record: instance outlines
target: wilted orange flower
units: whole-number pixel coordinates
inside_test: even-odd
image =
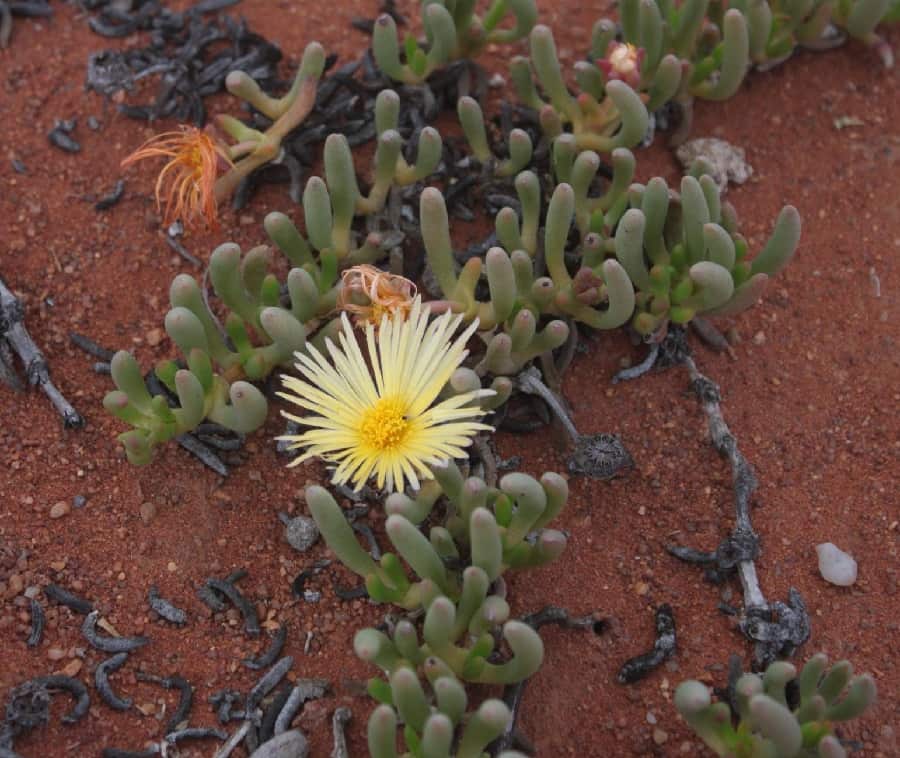
[[[123,168],[146,158],[163,157],[170,159],[159,174],[156,184],[155,193],[158,208],[165,204],[165,223],[169,224],[178,219],[189,226],[201,217],[211,226],[217,226],[217,202],[215,194],[215,185],[220,165],[232,165],[226,148],[207,133],[197,128],[184,126],[180,131],[162,133],[152,138],[121,162]]]
[[[338,307],[352,314],[357,325],[371,323],[377,328],[381,323],[384,314],[390,317],[399,312],[405,320],[411,309],[416,293],[416,284],[401,276],[386,273],[371,265],[365,264],[348,269],[342,273],[343,286],[339,295]],[[363,294],[369,301],[369,305],[359,305],[351,299],[357,294]]]

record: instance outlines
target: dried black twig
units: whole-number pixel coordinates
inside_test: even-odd
[[[89,354],[105,362],[110,362],[116,352],[102,346],[85,336],[71,331],[69,334],[70,341],[78,347]]]
[[[252,636],[258,636],[261,630],[256,609],[239,591],[231,581],[211,578],[206,580],[206,586],[224,595],[244,617],[246,633]]]
[[[175,731],[179,725],[187,721],[193,701],[194,690],[190,683],[178,674],[167,677],[161,677],[138,670],[135,677],[140,681],[154,683],[168,690],[175,689],[179,690],[179,702],[166,724],[165,731],[167,735]]]
[[[48,675],[34,678],[15,687],[9,694],[6,711],[7,723],[24,725],[28,722],[22,718],[17,719],[16,713],[32,713],[31,719],[37,719],[27,727],[32,728],[49,720],[49,694],[55,691],[64,691],[70,694],[76,702],[72,710],[62,717],[62,723],[67,724],[74,724],[87,714],[90,706],[90,697],[84,684],[77,679],[63,675]],[[44,713],[35,712],[33,708],[37,700],[44,703]],[[19,710],[23,704],[26,710]]]
[[[243,696],[239,691],[226,689],[215,693],[209,697],[210,704],[216,707],[216,714],[218,721],[222,724],[226,724],[237,718],[245,718],[242,710],[240,717],[233,710],[233,706],[243,700]]]
[[[279,656],[284,646],[287,635],[287,626],[284,622],[272,637],[270,645],[258,659],[243,659],[244,665],[253,670],[259,670],[271,666]]]
[[[49,369],[45,358],[34,342],[24,326],[24,310],[20,301],[0,278],[0,345],[10,348],[20,359],[24,367],[28,382],[32,386],[38,386],[48,397],[56,410],[62,416],[65,428],[78,428],[84,426],[84,420],[54,385],[50,378]],[[0,364],[4,364],[8,373],[15,374],[13,366],[5,364],[4,352],[0,349]]]
[[[82,634],[92,646],[102,651],[112,653],[129,652],[150,643],[150,639],[142,636],[128,637],[120,637],[102,636],[97,632],[96,627],[99,617],[99,611],[95,610],[88,614],[82,625]]]
[[[525,616],[521,620],[536,630],[547,624],[554,624],[567,629],[595,629],[597,624],[602,622],[593,614],[580,617],[572,616],[565,608],[549,605],[536,612]]]
[[[187,615],[185,611],[176,607],[170,602],[159,596],[157,587],[154,585],[150,587],[148,594],[148,602],[152,610],[156,612],[160,617],[171,623],[182,625],[186,623],[187,619]]]
[[[656,363],[660,348],[659,342],[652,342],[647,356],[638,364],[629,368],[623,369],[615,374],[612,380],[612,385],[624,381],[633,380],[642,376],[650,371]]]
[[[113,709],[123,711],[128,710],[133,704],[133,700],[129,698],[121,698],[114,692],[108,678],[109,674],[121,668],[128,659],[129,653],[121,652],[100,663],[95,670],[95,686],[102,699]]]
[[[30,633],[26,643],[28,647],[34,647],[40,644],[46,619],[42,606],[36,598],[31,598],[30,603],[31,627]]]
[[[657,609],[655,615],[656,637],[653,648],[650,652],[631,658],[624,663],[617,674],[617,681],[622,684],[633,683],[646,676],[676,652],[676,632],[674,616],[672,609],[668,604],[662,604]]]
[[[119,179],[115,184],[111,192],[96,201],[94,205],[95,210],[100,211],[108,210],[118,204],[124,195],[125,187],[125,179]]]
[[[364,598],[368,596],[368,593],[364,584],[354,588],[346,588],[339,586],[336,579],[333,582],[333,590],[335,594],[339,599],[347,601]]]
[[[166,743],[173,745],[186,740],[198,740],[214,738],[220,740],[224,740],[228,738],[227,733],[219,729],[203,727],[190,727],[167,733],[164,739]]]
[[[258,737],[260,744],[264,744],[274,736],[274,725],[279,714],[283,708],[291,693],[293,688],[290,682],[284,681],[279,687],[276,693],[264,710],[261,719],[258,731]]]
[[[245,710],[248,718],[255,722],[259,724],[257,710],[263,698],[277,686],[293,665],[293,657],[285,656],[269,669],[250,691],[246,699]]]
[[[708,575],[717,580],[737,571],[743,589],[744,607],[739,627],[746,637],[755,643],[755,665],[761,669],[777,658],[793,655],[797,648],[809,638],[810,620],[801,596],[796,589],[790,587],[788,602],[767,602],[759,584],[754,560],[759,556],[759,538],[753,529],[750,517],[750,500],[758,484],[752,468],[740,451],[736,439],[725,422],[720,405],[721,398],[718,387],[698,370],[690,354],[680,357],[690,375],[692,391],[696,394],[707,417],[713,447],[731,464],[736,516],[734,529],[715,551],[707,553],[679,547],[668,547],[669,552],[683,560],[706,566]]]
[[[279,735],[288,730],[292,721],[305,702],[323,697],[329,689],[329,682],[322,679],[301,679],[296,682],[286,702],[278,715],[274,725],[274,735]]]
[[[201,126],[207,120],[204,99],[221,91],[228,72],[241,69],[254,78],[266,92],[278,85],[277,64],[281,57],[280,48],[251,31],[244,20],[223,16],[206,20],[200,16],[234,4],[225,0],[204,0],[182,13],[171,10],[157,0],[147,0],[128,13],[108,3],[89,23],[94,32],[109,37],[122,37],[142,29],[152,30],[148,46],[101,51],[90,56],[85,85],[108,98],[118,92],[131,92],[139,80],[154,76],[158,81],[155,97],[148,102],[120,104],[118,109],[130,118],[149,120],[167,117]]]
[[[345,732],[346,726],[352,718],[352,711],[346,707],[342,706],[335,709],[332,720],[333,744],[333,749],[330,758],[350,758]]]
[[[230,755],[245,738],[252,726],[251,721],[244,721],[241,725],[215,753],[213,758],[229,758]]]
[[[93,612],[93,606],[91,602],[55,584],[49,584],[44,589],[44,593],[47,598],[67,607],[79,614],[85,615]]]
[[[104,748],[100,758],[153,758],[161,753],[158,745],[154,744],[153,746],[141,751],[132,751],[114,748]]]

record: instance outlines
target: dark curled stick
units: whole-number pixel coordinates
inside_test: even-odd
[[[99,345],[88,337],[74,332],[69,332],[69,338],[72,343],[89,354],[105,362],[109,362],[114,357],[115,352]]]
[[[92,646],[102,651],[112,653],[129,652],[150,643],[149,638],[141,636],[131,637],[108,637],[98,634],[96,627],[100,612],[95,610],[88,614],[82,625],[82,634]]]
[[[255,607],[249,602],[231,582],[215,578],[207,579],[206,585],[211,589],[218,591],[228,599],[241,613],[244,617],[245,621],[245,629],[246,633],[252,636],[257,636],[261,631],[258,618]]]
[[[332,720],[333,742],[332,758],[350,758],[346,740],[345,727],[352,717],[352,712],[349,708],[341,706],[335,709]]]
[[[236,718],[243,718],[243,712],[240,716],[232,712],[233,705],[243,699],[240,692],[226,689],[215,693],[209,697],[208,702],[212,705],[216,707],[216,714],[218,722],[224,725]]]
[[[50,599],[69,608],[77,613],[84,615],[91,613],[93,610],[93,606],[91,602],[81,597],[74,594],[55,584],[51,584],[44,588],[44,594]]]
[[[268,667],[273,664],[280,654],[284,646],[287,635],[287,625],[283,623],[273,636],[270,645],[264,653],[257,659],[243,659],[244,665],[253,670],[260,670]]]
[[[278,685],[293,665],[293,660],[292,656],[286,656],[278,661],[257,683],[250,691],[246,699],[245,708],[247,718],[258,724],[257,709],[262,699]]]
[[[62,416],[65,428],[81,428],[84,424],[84,420],[54,385],[50,378],[48,365],[45,358],[24,327],[24,310],[22,304],[0,279],[0,343],[7,343],[22,361],[28,381],[31,386],[38,386],[48,397],[56,410]]]
[[[111,708],[121,711],[128,710],[133,704],[133,700],[129,698],[121,698],[114,692],[108,678],[109,674],[121,668],[128,659],[128,652],[121,652],[100,663],[95,670],[95,685],[101,697]]]
[[[171,732],[165,735],[165,742],[171,745],[174,745],[181,741],[188,740],[194,740],[214,738],[221,740],[227,739],[228,734],[222,730],[214,728],[194,727]]]
[[[99,199],[94,206],[95,210],[100,211],[104,211],[109,209],[116,205],[124,196],[125,184],[125,179],[119,179],[110,193]]]
[[[347,601],[363,598],[368,596],[368,594],[365,586],[363,585],[353,588],[344,588],[339,586],[336,579],[333,583],[333,590],[335,594],[339,599]]]
[[[754,562],[759,553],[759,539],[752,526],[750,515],[750,500],[758,485],[753,469],[739,450],[737,440],[726,423],[720,406],[721,398],[717,385],[699,372],[692,357],[687,353],[679,360],[688,368],[692,390],[697,396],[707,418],[712,445],[731,464],[736,517],[733,531],[713,553],[704,553],[686,548],[670,547],[669,552],[685,560],[707,565],[707,575],[724,576],[736,570],[742,586],[744,606],[739,626],[743,634],[755,644],[755,663],[761,670],[778,658],[791,656],[810,636],[810,619],[801,595],[795,588],[790,587],[787,602],[767,602],[760,587]]]
[[[159,747],[155,745],[143,751],[131,751],[114,748],[104,748],[100,758],[153,758],[159,754]]]
[[[651,370],[655,364],[659,355],[660,347],[659,342],[655,342],[650,345],[649,353],[641,362],[634,366],[621,370],[614,375],[611,383],[616,384],[622,381],[633,380],[642,376]]]
[[[157,587],[154,585],[150,587],[148,594],[148,602],[152,610],[156,612],[160,617],[171,623],[179,625],[186,623],[187,619],[186,612],[178,608],[168,601],[159,596]]]
[[[177,674],[164,678],[138,671],[135,676],[139,681],[155,683],[167,690],[179,689],[179,702],[166,724],[165,731],[167,735],[175,731],[178,725],[187,720],[193,701],[193,688],[187,680]]]
[[[41,642],[45,621],[45,616],[42,605],[34,598],[31,598],[30,604],[31,624],[31,630],[26,643],[28,647],[35,647]]]
[[[652,651],[629,659],[622,665],[617,676],[617,681],[622,684],[634,683],[650,673],[676,652],[676,635],[674,615],[671,607],[667,604],[661,604],[656,611],[656,639]]]
[[[323,697],[328,689],[329,685],[328,680],[318,679],[303,679],[296,682],[286,702],[278,715],[274,725],[274,735],[277,736],[288,730],[295,716],[306,701]]]
[[[75,699],[76,703],[72,710],[62,717],[62,722],[66,724],[74,724],[86,715],[90,706],[90,698],[87,689],[83,683],[77,679],[63,675],[48,675],[35,678],[17,687],[10,695],[10,701],[14,700],[19,690],[23,694],[37,690],[59,690],[66,691]]]
[[[282,710],[290,695],[293,689],[290,682],[287,681],[282,683],[277,692],[263,712],[258,734],[260,744],[264,744],[274,736],[274,727],[278,716]]]
[[[158,745],[154,745],[142,751],[132,751],[114,748],[104,748],[100,758],[153,758],[159,754],[160,750]]]
[[[227,477],[229,473],[227,466],[215,453],[212,449],[202,442],[195,436],[189,433],[179,435],[175,438],[177,443],[197,458],[205,465],[221,476]]]

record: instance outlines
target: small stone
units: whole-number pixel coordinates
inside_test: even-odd
[[[752,340],[755,345],[760,346],[765,343],[766,339],[764,332],[759,331],[753,336]]]
[[[659,745],[663,745],[668,739],[668,733],[664,730],[660,728],[655,728],[652,734],[652,738],[655,744]]]
[[[10,593],[17,596],[24,588],[24,579],[18,574],[12,574],[8,580],[8,585]]]
[[[288,543],[295,549],[300,552],[305,552],[314,545],[319,538],[320,534],[318,527],[313,519],[305,516],[298,516],[286,521],[285,537]]]
[[[149,524],[155,516],[157,511],[155,504],[149,501],[141,504],[139,509],[140,517],[145,524]]]
[[[152,347],[158,346],[161,342],[163,338],[163,334],[162,330],[158,328],[154,328],[146,333],[146,340],[148,345]]]
[[[83,663],[80,659],[76,658],[68,663],[62,670],[62,673],[70,677],[76,677],[83,667]]]
[[[47,658],[52,661],[58,661],[63,659],[66,655],[66,651],[56,647],[52,647],[47,650]]]
[[[177,565],[174,561],[170,561],[167,565],[167,570],[171,573],[175,573],[178,569]]]
[[[686,142],[677,148],[676,155],[684,168],[689,169],[695,160],[702,159],[710,165],[712,177],[718,186],[721,193],[726,191],[729,181],[739,185],[745,183],[753,173],[753,169],[746,161],[746,154],[742,148],[734,146],[723,140],[715,138],[698,138]]]
[[[840,586],[850,586],[855,583],[857,576],[857,563],[850,555],[844,552],[832,543],[828,542],[817,545],[816,550],[818,557],[819,569],[822,576],[827,582]]]
[[[87,501],[86,497],[82,495],[77,495],[73,497],[73,502],[72,504],[74,508],[81,508],[85,506]]]
[[[501,74],[495,72],[490,78],[488,82],[488,86],[493,89],[501,89],[506,85],[506,81],[505,77]]]
[[[66,515],[71,511],[71,507],[69,503],[65,501],[59,501],[52,506],[49,513],[50,519],[56,519],[61,518]]]

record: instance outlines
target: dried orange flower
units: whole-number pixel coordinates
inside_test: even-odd
[[[353,267],[343,272],[342,277],[343,286],[340,293],[338,304],[339,308],[353,314],[357,325],[372,323],[376,328],[380,325],[384,314],[390,317],[399,312],[405,320],[410,311],[416,294],[416,285],[402,276],[386,273],[371,265],[366,264]],[[364,295],[369,301],[369,305],[359,305],[353,301],[353,296],[359,294]]]
[[[159,174],[156,184],[155,193],[158,209],[165,203],[165,224],[180,220],[190,226],[200,218],[213,227],[217,225],[217,201],[215,193],[215,185],[220,165],[232,165],[226,147],[202,130],[191,127],[181,127],[181,131],[163,133],[152,138],[121,162],[123,168],[146,158],[163,157],[170,159]]]

